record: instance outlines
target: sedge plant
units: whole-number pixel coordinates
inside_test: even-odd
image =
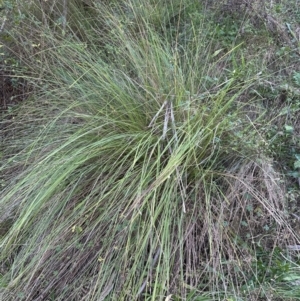
[[[0,208],[5,214],[0,223],[10,218],[11,224],[1,237],[1,280],[0,291],[4,300],[172,300],[184,300],[190,296],[196,296],[200,300],[245,297],[255,293],[253,288],[245,286],[256,273],[252,263],[256,253],[253,244],[253,237],[259,235],[261,223],[267,219],[275,232],[288,229],[284,216],[283,192],[279,184],[277,174],[263,149],[264,138],[257,134],[256,118],[261,118],[259,110],[250,122],[245,112],[252,100],[246,93],[258,78],[250,74],[242,81],[232,72],[220,72],[220,64],[227,59],[226,54],[214,62],[208,54],[211,44],[204,39],[206,34],[192,23],[186,39],[182,43],[178,35],[185,28],[180,20],[182,12],[189,8],[190,2],[176,1],[170,5],[160,28],[157,21],[160,16],[160,3],[153,1],[131,0],[126,3],[121,1],[93,8],[93,15],[98,17],[99,26],[86,30],[87,39],[77,36],[74,27],[63,33],[44,31],[43,46],[25,59],[28,65],[36,60],[38,82],[33,96],[16,111],[13,124],[6,129],[7,133],[15,132],[14,137],[4,139],[3,153],[6,160],[1,167],[5,185],[0,194]],[[199,16],[198,23],[201,30],[204,24]],[[213,82],[208,80],[215,75],[219,77]],[[259,290],[267,295],[268,287]],[[233,47],[229,54],[233,55],[237,48]],[[98,41],[102,36],[106,44]],[[171,25],[172,35],[167,31]]]

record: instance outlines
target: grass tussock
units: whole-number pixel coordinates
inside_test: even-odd
[[[34,90],[32,97],[13,111],[13,122],[5,121],[2,138],[0,210],[5,213],[0,217],[0,263],[0,294],[4,300],[236,300],[254,300],[288,296],[292,288],[298,294],[290,279],[298,279],[298,265],[292,256],[283,252],[288,244],[297,245],[297,236],[287,220],[286,191],[282,176],[273,164],[272,153],[266,130],[274,118],[268,119],[267,110],[259,103],[257,87],[268,78],[263,74],[268,66],[263,64],[257,71],[257,61],[245,62],[242,43],[232,43],[230,50],[216,49],[219,45],[204,28],[210,28],[203,13],[209,7],[189,1],[168,1],[168,5],[155,1],[132,0],[101,3],[80,2],[84,9],[72,1],[72,16],[89,15],[81,21],[77,18],[59,23],[53,15],[67,16],[66,7],[53,6],[48,16],[42,8],[22,21],[22,36],[11,30],[12,39],[25,45],[22,60]],[[40,43],[32,44],[29,29],[41,38]]]

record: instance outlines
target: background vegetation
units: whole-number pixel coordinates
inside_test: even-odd
[[[299,242],[300,130],[299,120],[300,100],[300,13],[297,1],[273,1],[117,0],[113,1],[79,0],[1,0],[0,156],[0,300],[175,300],[298,300],[300,296]]]

